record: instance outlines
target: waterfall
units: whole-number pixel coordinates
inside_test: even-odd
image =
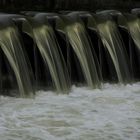
[[[34,93],[34,90],[33,90],[31,78],[27,60],[25,57],[24,52],[21,45],[17,28],[12,24],[6,25],[6,23],[1,23],[2,21],[1,19],[0,24],[1,24],[0,35],[0,46],[8,61],[11,67],[14,72],[18,85],[19,89],[20,97],[33,97]]]
[[[127,54],[121,37],[116,25],[113,21],[109,20],[107,20],[97,24],[97,30],[98,30],[105,48],[106,48],[111,58],[117,74],[118,79],[120,83],[127,83],[131,81],[130,67],[128,62],[129,62]]]
[[[58,93],[67,94],[70,92],[72,84],[86,86],[91,89],[101,88],[103,82],[116,82],[123,84],[131,83],[134,81],[139,81],[140,77],[140,54],[140,23],[139,14],[134,13],[124,14],[114,10],[109,10],[105,11],[102,11],[95,14],[88,12],[59,12],[62,14],[54,13],[26,12],[27,11],[22,12],[22,15],[6,14],[0,14],[0,81],[0,86],[1,94],[3,94],[3,86],[7,91],[9,86],[11,90],[17,91],[17,86],[19,90],[19,93],[15,93],[17,97],[34,97],[34,92],[42,89],[49,90],[53,88]]]
[[[139,79],[139,75],[138,77],[140,70],[139,66],[140,64],[140,20],[137,16],[130,14],[128,14],[122,18],[126,19],[126,27],[135,45],[132,44],[131,42],[132,42],[130,38],[131,43],[130,41],[131,45],[130,43],[131,47],[130,45],[131,53],[131,59],[130,61],[132,66],[133,74],[133,75],[137,75],[134,77],[137,79]]]
[[[31,30],[33,32],[27,31],[28,33],[32,35],[33,39],[37,46],[43,59],[46,66],[47,67],[49,68],[49,71],[51,75],[54,86],[55,87],[57,92],[60,93],[68,93],[68,92],[70,88],[70,81],[68,73],[65,62],[60,50],[53,30],[51,26],[47,23],[47,19],[43,19],[46,17],[37,15],[32,20],[32,22],[29,21],[29,23],[32,28]],[[48,72],[47,70],[46,73]]]
[[[139,50],[140,50],[140,38],[139,40],[140,36],[140,19],[136,17],[131,15],[132,16],[128,17],[127,21],[128,19],[127,23],[127,27],[130,33],[132,38],[133,38],[134,42]]]
[[[80,61],[81,67],[85,78],[88,86],[92,88],[99,88],[101,83],[100,83],[96,67],[91,51],[91,47],[87,36],[88,36],[85,30],[83,25],[82,24],[77,22],[78,23],[74,23],[71,25],[66,26],[65,30],[68,38],[73,49],[77,56],[79,61]]]
[[[95,52],[93,53],[94,50],[91,42],[85,27],[81,20],[80,21],[79,12],[74,12],[65,16],[60,16],[59,20],[57,22],[57,30],[64,33],[66,37],[66,40],[67,44],[71,44],[67,47],[71,47],[73,51],[77,58],[76,61],[78,69],[82,70],[81,71],[87,86],[91,88],[100,88],[101,86],[101,76],[99,71],[98,73],[99,68],[96,61],[96,56]],[[73,70],[73,67],[72,68]]]

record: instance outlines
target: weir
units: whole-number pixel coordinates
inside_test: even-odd
[[[0,44],[1,48],[9,63],[15,75],[17,82],[19,90],[19,95],[16,96],[25,97],[33,97],[34,93],[33,87],[32,86],[32,82],[30,66],[29,67],[28,59],[26,59],[25,54],[25,53],[22,48],[20,41],[18,32],[16,27],[10,18],[11,17],[9,17],[5,15],[0,15],[0,29],[1,27],[0,34]],[[3,76],[2,74],[1,77]],[[13,80],[12,82],[14,82]]]
[[[59,46],[56,39],[54,32],[52,28],[47,22],[47,20],[44,14],[39,14],[37,15],[36,15],[28,21],[31,27],[30,31],[27,31],[27,33],[31,34],[32,37],[38,48],[41,55],[46,66],[47,68],[48,66],[49,71],[45,71],[47,72],[45,73],[50,72],[51,77],[57,92],[60,93],[67,93],[69,90],[70,84],[69,77],[65,62],[60,50]],[[26,26],[28,25],[23,25]],[[31,31],[33,32],[30,32]]]
[[[126,82],[131,81],[130,66],[128,61],[128,57],[123,43],[121,37],[121,36],[114,21],[110,19],[107,18],[106,21],[103,17],[103,20],[99,21],[98,25],[97,26],[97,30],[98,30],[101,37],[101,39],[109,54],[113,63],[117,76],[119,82],[122,83],[128,83]],[[103,16],[105,16],[104,13]]]
[[[71,88],[72,84],[85,85],[90,89],[101,88],[103,82],[116,82],[122,84],[132,83],[134,81],[139,81],[140,77],[140,29],[139,10],[134,10],[130,13],[126,14],[113,10],[108,10],[104,11],[98,12],[96,14],[89,12],[64,12],[56,13],[24,12],[20,15],[0,14],[0,59],[0,82],[1,94],[4,94],[4,90],[9,91],[14,90],[16,91],[14,96],[23,97],[33,97],[36,90],[44,89],[47,90],[53,89],[58,93],[68,94]]]
[[[64,17],[63,18],[64,25],[63,29],[63,33],[64,31],[69,42],[70,43],[73,50],[77,57],[80,64],[80,66],[82,70],[83,75],[85,79],[87,86],[93,88],[99,88],[101,83],[100,84],[99,78],[96,67],[94,58],[91,50],[92,46],[92,45],[88,37],[88,35],[82,22],[79,18],[77,14],[78,13],[71,13]]]

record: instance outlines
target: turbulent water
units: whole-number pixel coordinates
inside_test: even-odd
[[[51,91],[47,92],[41,91],[37,92],[37,95],[35,99],[21,99],[10,97],[0,97],[0,140],[136,140],[140,139],[140,83],[134,83],[136,84],[126,86],[105,84],[102,90],[97,89],[95,90],[90,90],[85,87],[81,87],[81,88],[73,86],[70,95],[57,95]]]

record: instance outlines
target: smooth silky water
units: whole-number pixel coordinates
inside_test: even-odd
[[[126,52],[125,48],[124,48],[122,40],[120,35],[117,29],[116,24],[112,21],[108,20],[106,21],[98,24],[97,27],[103,43],[107,50],[108,51],[113,63],[117,74],[118,80],[121,83],[129,82],[133,79],[131,79],[130,68],[128,62],[129,61]]]
[[[75,60],[77,64],[76,64],[79,68],[81,71],[83,78],[84,76],[85,83],[88,87],[93,89],[96,88],[100,88],[101,86],[101,81],[102,77],[100,71],[100,69],[98,63],[97,57],[95,52],[93,53],[91,52],[95,50],[94,49],[92,45],[89,37],[83,22],[80,19],[77,14],[79,14],[76,12],[71,12],[73,13],[64,16],[64,15],[57,18],[56,27],[57,30],[65,35],[68,50],[69,50],[70,50],[71,47],[77,59]],[[70,55],[69,52],[70,51],[68,51],[68,55]],[[70,68],[73,69],[73,67]]]
[[[127,23],[127,28],[128,28],[131,35],[134,41],[134,42],[140,51],[140,39],[139,41],[140,35],[140,19],[135,17],[134,17],[130,19],[129,20]]]
[[[65,30],[72,47],[78,58],[81,65],[82,70],[88,86],[92,88],[99,88],[101,85],[97,71],[95,63],[95,61],[91,52],[91,47],[89,41],[87,37],[88,36],[85,30],[83,25],[80,23],[76,22],[71,25],[66,26]]]
[[[1,49],[6,57],[15,75],[18,85],[19,91],[20,91],[18,96],[23,97],[33,97],[34,95],[34,91],[32,85],[31,74],[29,67],[27,59],[25,58],[24,51],[23,51],[19,36],[16,26],[14,26],[14,24],[6,22],[7,19],[3,19],[3,21],[0,21],[1,28],[0,31],[0,45]]]
[[[31,36],[36,44],[39,51],[46,67],[47,68],[48,66],[49,71],[45,71],[46,73],[50,73],[54,87],[55,88],[57,93],[68,93],[70,88],[70,81],[68,73],[64,59],[62,55],[58,44],[53,30],[51,26],[48,23],[46,18],[42,14],[38,14],[33,18],[28,21],[25,21],[29,24],[25,24],[25,26],[29,26],[28,28],[26,27],[26,32],[31,35]]]

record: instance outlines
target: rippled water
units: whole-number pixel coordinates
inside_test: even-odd
[[[0,96],[0,140],[139,140],[140,138],[140,83],[134,83],[136,84],[124,86],[105,84],[102,90],[97,89],[95,90],[90,90],[85,87],[79,88],[73,86],[72,90],[70,95],[56,95],[52,92],[39,91],[35,99],[20,99],[9,97]]]

